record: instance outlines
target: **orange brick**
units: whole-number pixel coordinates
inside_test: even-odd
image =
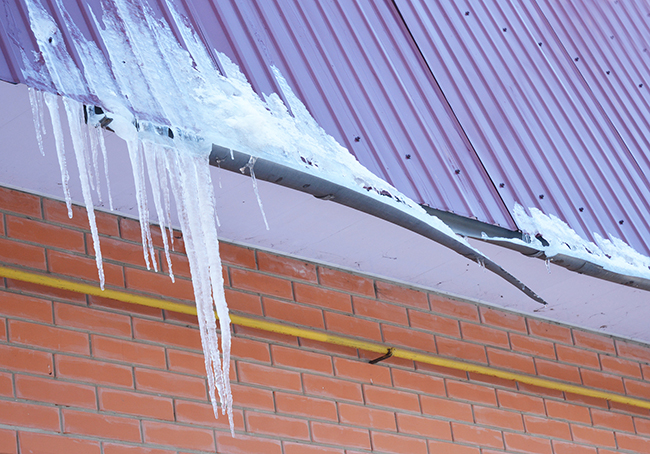
[[[584,443],[590,444],[602,447],[610,447],[615,448],[616,444],[613,431],[594,428],[593,427],[583,426],[575,424],[571,424],[571,428],[574,441]]]
[[[550,440],[526,435],[504,432],[504,436],[506,449],[510,450],[523,452],[531,454],[551,454],[552,450]]]
[[[47,250],[48,264],[48,269],[51,273],[65,275],[96,282],[98,281],[98,273],[95,260],[90,258],[74,255],[52,250]],[[114,264],[104,263],[103,266],[106,284],[124,288],[124,283],[122,267]]]
[[[0,373],[0,396],[12,397],[14,396],[13,385],[13,379],[11,374],[7,373]]]
[[[116,238],[106,238],[102,237],[100,244],[102,255],[105,260],[129,264],[139,267],[146,267],[142,245],[126,241]],[[88,244],[88,254],[95,257],[94,245],[90,234],[86,234],[86,244]],[[157,264],[160,268],[161,264],[156,257]],[[154,269],[153,264],[150,262],[151,269]],[[173,268],[175,263],[171,263]]]
[[[520,431],[524,430],[522,415],[517,412],[509,411],[486,407],[474,406],[475,421],[478,424],[509,429]]]
[[[384,340],[387,344],[403,346],[413,349],[421,350],[434,353],[436,352],[436,345],[434,340],[434,336],[430,333],[392,325],[383,324],[381,327]]]
[[[615,373],[632,377],[642,379],[642,374],[640,364],[636,362],[601,354],[600,359],[601,366],[603,371]]]
[[[12,264],[35,268],[42,270],[46,270],[45,250],[41,247],[2,238],[0,238],[0,261]]]
[[[135,342],[93,335],[91,337],[93,356],[98,358],[114,360],[133,364],[146,365],[159,368],[166,368],[164,348],[145,344],[140,344]]]
[[[181,372],[195,375],[204,376],[206,372],[205,369],[205,363],[203,353],[196,353],[177,350],[172,350],[171,348],[167,348],[167,353],[169,370],[177,372]]]
[[[536,319],[528,318],[527,321],[529,333],[534,336],[542,337],[568,344],[573,344],[573,342],[570,329],[560,325]]]
[[[170,345],[202,351],[199,329],[174,325],[158,321],[133,318],[133,332],[134,338],[158,343],[166,345]]]
[[[192,398],[202,400],[207,398],[205,379],[168,372],[136,368],[135,373],[136,389],[143,390],[170,396],[176,396]]]
[[[273,332],[260,329],[246,327],[241,325],[232,325],[235,335],[239,336],[252,337],[260,339],[264,341],[269,341],[273,343],[279,343],[299,346],[298,337]]]
[[[574,328],[573,331],[574,344],[579,347],[582,347],[609,353],[616,354],[616,351],[613,339],[605,335],[582,331]]]
[[[406,309],[403,307],[371,299],[355,296],[352,297],[355,315],[358,315],[404,325],[408,325],[408,318]]]
[[[301,416],[309,417],[312,419],[321,419],[333,421],[338,420],[336,403],[332,401],[308,397],[301,395],[291,394],[276,392],[275,397],[276,408],[278,413],[284,413]]]
[[[641,361],[646,363],[650,363],[650,348],[631,342],[623,341],[617,339],[615,342],[618,355],[624,357]]]
[[[64,406],[75,407],[81,407],[91,409],[97,409],[96,401],[95,388],[91,386],[87,386],[53,379],[30,376],[18,375],[15,376],[16,392],[16,396],[24,399],[42,402],[46,402]]]
[[[338,404],[340,423],[358,426],[366,428],[396,431],[395,413],[391,411],[380,410],[358,405],[354,405],[343,403]]]
[[[527,356],[507,351],[495,349],[491,347],[486,347],[489,364],[494,367],[519,371],[531,375],[535,375],[536,371],[534,362],[532,357]]]
[[[257,251],[257,258],[259,270],[274,274],[279,274],[294,279],[299,279],[317,283],[317,277],[316,268],[313,264],[291,258],[275,255],[260,251]]]
[[[572,443],[565,442],[554,440],[552,442],[554,454],[596,454],[597,452],[596,448],[579,445]]]
[[[92,307],[96,307],[107,308],[124,312],[126,312],[130,315],[138,314],[161,319],[163,311],[157,308],[142,306],[137,304],[127,303],[115,300],[89,295],[89,305]]]
[[[650,383],[638,381],[630,379],[624,379],[624,383],[627,394],[631,396],[642,397],[640,398],[650,399]]]
[[[17,372],[28,372],[43,375],[51,375],[53,371],[52,354],[44,352],[24,348],[5,345],[0,344],[0,368],[11,370]]]
[[[379,323],[355,317],[355,316],[340,314],[326,311],[324,314],[325,318],[326,329],[330,331],[363,338],[367,340],[373,340],[381,342],[382,338]]]
[[[645,364],[641,364],[642,374],[644,379],[650,381],[650,366]]]
[[[616,433],[616,439],[618,443],[618,449],[624,450],[628,450],[633,451],[639,453],[646,453],[650,452],[650,438],[640,437],[635,435],[620,433]]]
[[[169,276],[159,273],[127,267],[124,270],[126,284],[126,288],[155,294],[177,299],[194,301],[194,293],[191,281],[181,278],[176,278],[175,282],[171,282]]]
[[[650,420],[648,419],[643,419],[638,417],[634,417],[634,421],[636,432],[639,435],[650,435]],[[615,414],[613,415],[619,416],[619,414]]]
[[[490,375],[473,372],[468,372],[468,378],[471,382],[485,384],[491,386],[497,386],[506,388],[517,389],[517,384],[514,380],[510,380],[502,378],[496,377]]]
[[[298,349],[275,345],[271,345],[271,351],[273,358],[273,364],[283,366],[298,368],[314,372],[318,372],[326,374],[332,374],[333,370],[330,356]]]
[[[500,407],[516,410],[521,412],[545,415],[546,412],[543,399],[538,397],[528,396],[520,393],[497,389],[497,397]]]
[[[460,323],[463,339],[479,342],[484,344],[507,348],[510,348],[507,332],[497,329],[485,326],[461,321]]]
[[[265,434],[295,439],[309,440],[309,428],[307,420],[297,419],[270,414],[257,413],[253,412],[247,412],[246,417],[248,431],[257,434]]]
[[[449,422],[410,414],[396,413],[397,419],[398,432],[438,439],[448,440],[452,440],[451,431],[451,427]]]
[[[352,309],[351,296],[347,294],[314,286],[298,283],[294,283],[295,298],[297,302],[314,305],[319,307],[323,307],[344,312],[352,313]]]
[[[194,426],[205,426],[229,430],[229,426],[228,417],[222,413],[220,409],[218,418],[215,418],[214,412],[211,404],[194,402],[175,399],[174,404],[175,413],[176,417],[176,421],[190,424]],[[233,419],[235,430],[244,430],[244,425],[243,412],[233,408]]]
[[[447,392],[449,397],[483,403],[496,406],[497,405],[495,389],[470,383],[451,380],[447,380]]]
[[[437,295],[430,293],[429,298],[431,311],[457,318],[478,322],[480,321],[478,309],[477,305],[460,301],[453,300]]]
[[[2,292],[0,295],[0,313],[8,316],[28,319],[48,323],[52,323],[52,302],[24,295],[7,292]]]
[[[132,219],[121,217],[119,219],[120,234],[121,238],[140,244],[142,243],[142,235],[139,221]],[[152,240],[155,247],[162,248],[163,246],[162,234],[159,226],[151,224],[150,228]],[[180,252],[185,252],[184,243],[182,237],[182,233],[178,231],[174,231],[174,250]]]
[[[220,241],[219,244],[220,255],[223,262],[251,269],[255,269],[256,267],[255,251],[244,247]]]
[[[325,328],[323,314],[322,310],[315,308],[298,305],[299,304],[285,302],[269,298],[262,298],[265,316],[277,319],[300,325],[323,329]]]
[[[558,438],[568,440],[572,440],[570,428],[568,423],[543,417],[537,417],[528,415],[524,415],[525,431],[530,434],[547,436],[551,438]]]
[[[358,448],[370,450],[370,438],[368,430],[339,425],[316,422],[311,422],[312,434],[313,442],[342,446],[348,448]]]
[[[225,296],[230,310],[236,312],[242,312],[260,316],[264,315],[262,308],[261,300],[260,296],[230,289],[225,289]]]
[[[378,299],[395,303],[428,310],[429,306],[428,298],[426,293],[420,291],[389,283],[380,281],[375,281],[375,287]]]
[[[146,447],[129,445],[125,445],[103,442],[103,453],[106,454],[175,454],[175,452],[167,450],[158,449]]]
[[[338,355],[341,356],[346,356],[352,358],[357,358],[364,353],[362,350],[358,351],[357,349],[350,347],[338,345],[327,342],[323,342],[304,338],[299,338],[300,342],[299,345],[304,348],[318,350],[325,353]]]
[[[591,419],[588,407],[586,407],[560,402],[550,400],[546,400],[546,406],[548,417],[566,420],[573,422],[579,422],[587,424],[591,424]]]
[[[8,401],[0,400],[0,424],[4,424],[53,431],[60,431],[58,409],[51,406],[37,405],[13,401]]]
[[[633,420],[631,416],[613,412],[608,410],[601,410],[593,408],[591,410],[593,425],[604,427],[620,431],[626,431],[634,433],[635,429]]]
[[[3,187],[0,187],[0,210],[23,214],[32,217],[41,218],[41,198],[35,195]]]
[[[141,441],[139,421],[135,419],[125,418],[103,414],[68,410],[63,410],[64,429],[65,433],[70,433],[126,441],[137,442]]]
[[[12,342],[65,352],[89,355],[89,345],[88,334],[32,323],[15,320],[9,320],[9,337]]]
[[[532,354],[533,355],[552,359],[556,359],[554,344],[540,339],[534,339],[527,336],[511,333],[509,335],[512,348],[515,351]]]
[[[215,442],[212,430],[159,422],[153,421],[142,421],[144,439],[146,443],[150,443],[177,447],[183,449],[198,450],[215,452]]]
[[[287,442],[283,442],[284,454],[344,454],[344,451],[341,449],[331,448],[320,446],[311,445],[295,443]],[[352,454],[352,451],[347,451],[347,453]]]
[[[581,374],[583,382],[585,386],[607,390],[623,394],[625,391],[622,378],[618,376],[607,374],[600,372],[585,369],[581,369]]]
[[[400,454],[419,454],[417,453],[427,454],[427,445],[426,440],[411,437],[407,437],[399,435],[379,432],[372,432],[371,437],[372,437],[373,449],[379,451]]]
[[[12,430],[0,429],[0,446],[4,453],[9,454],[16,454],[18,453],[16,432]]]
[[[292,299],[293,295],[291,281],[263,274],[257,272],[233,268],[231,271],[231,281],[233,287],[287,299]]]
[[[302,391],[300,376],[298,372],[283,370],[267,366],[241,362],[237,362],[237,368],[239,381],[246,383],[250,383],[275,388],[297,391]]]
[[[408,309],[408,313],[411,327],[423,329],[437,334],[441,334],[450,336],[460,338],[459,322],[454,319],[439,316],[431,313]]]
[[[234,403],[237,407],[250,408],[254,408],[272,411],[275,409],[273,395],[272,391],[231,383],[231,389]]]
[[[605,409],[609,409],[608,402],[606,399],[599,398],[566,392],[564,392],[566,402],[574,402],[580,404],[585,404],[589,406],[595,407],[599,407]]]
[[[267,343],[239,337],[232,337],[231,354],[233,357],[237,357],[245,359],[253,360],[270,363],[271,360],[269,352],[269,347]]]
[[[237,453],[276,454],[282,454],[281,442],[278,440],[267,439],[259,437],[253,437],[238,434],[236,438],[233,438],[230,433],[216,432],[217,442],[217,452],[224,453]]]
[[[174,411],[171,399],[139,393],[111,389],[99,388],[98,392],[100,410],[166,420],[174,420]]]
[[[545,397],[550,397],[558,399],[565,399],[565,393],[561,391],[543,387],[531,385],[525,383],[519,382],[517,384],[519,390],[529,394],[533,394]]]
[[[564,362],[596,369],[600,369],[600,364],[598,354],[590,351],[558,344],[556,347],[556,352],[558,360]]]
[[[448,338],[436,336],[436,343],[438,351],[440,355],[463,359],[475,362],[479,362],[487,364],[487,358],[485,348],[483,345],[475,344]]]
[[[47,298],[56,298],[66,300],[69,302],[77,302],[86,305],[86,295],[80,293],[58,289],[48,286],[38,284],[34,284],[17,280],[10,279],[6,279],[7,289],[14,291],[36,295]]]
[[[400,409],[420,413],[420,407],[418,395],[392,389],[382,388],[370,385],[363,385],[363,390],[366,404],[387,407],[393,409]]]
[[[19,437],[21,450],[21,454],[58,454],[62,453],[71,454],[100,454],[100,445],[98,441],[74,438],[69,436],[48,434],[32,432],[20,432]]]
[[[349,272],[322,267],[318,267],[319,282],[322,286],[334,288],[348,292],[368,296],[374,298],[375,294],[374,283],[371,279],[353,274]]]
[[[131,388],[133,387],[133,377],[130,367],[77,357],[59,355],[55,355],[57,374],[58,378],[65,378],[99,384],[112,385]]]
[[[462,445],[455,443],[451,443],[441,442],[433,440],[428,440],[429,452],[432,453],[459,454],[479,454],[479,448]],[[485,450],[480,450],[485,454],[492,454]]]
[[[6,341],[7,339],[7,322],[5,318],[0,318],[0,340],[2,341]]]
[[[43,203],[44,219],[53,222],[83,229],[89,231],[89,224],[86,209],[78,205],[72,205],[73,218],[69,218],[65,203],[49,199],[43,199]],[[117,216],[97,210],[95,210],[95,216],[98,230],[100,234],[115,236],[119,235]]]
[[[451,368],[424,363],[418,362],[414,362],[417,371],[423,371],[457,379],[466,380],[468,379],[468,373],[464,371]]]
[[[497,430],[452,422],[451,424],[454,441],[468,443],[478,445],[484,447],[489,447],[503,449],[504,445],[501,432]]]
[[[339,400],[343,400],[363,402],[361,385],[332,378],[307,374],[303,374],[303,384],[305,393],[325,397],[330,397]]]
[[[85,253],[84,235],[82,232],[43,222],[36,221],[25,218],[6,215],[7,236],[11,238],[35,243],[49,247],[54,247],[82,253]]]
[[[68,304],[54,303],[55,323],[60,326],[72,327],[91,331],[94,333],[100,333],[119,336],[131,337],[131,322],[129,316],[101,310]]]
[[[395,369],[391,369],[394,386],[398,388],[403,388],[428,394],[432,394],[442,396],[446,396],[444,381],[442,378],[424,374],[422,373],[414,372],[393,368]]]
[[[490,325],[510,330],[518,331],[523,333],[527,333],[526,323],[525,318],[519,315],[507,312],[501,310],[484,307],[479,307],[481,322]]]
[[[535,358],[535,361],[537,372],[540,376],[548,377],[554,379],[581,384],[581,379],[578,367],[561,364],[537,358]]]

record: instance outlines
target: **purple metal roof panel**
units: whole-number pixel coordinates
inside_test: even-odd
[[[593,232],[620,237],[639,250],[650,252],[648,214],[650,206],[650,189],[644,172],[622,138],[616,126],[580,72],[583,61],[566,49],[566,41],[558,34],[548,15],[561,9],[558,5],[548,7],[546,16],[535,2],[485,0],[480,2],[437,2],[396,0],[396,4],[469,139],[509,209],[516,203],[557,215],[583,236],[591,237]],[[564,14],[559,22],[579,21],[579,14]],[[615,90],[609,96],[624,97]],[[640,104],[644,94],[635,93]],[[574,39],[580,34],[573,29]]]

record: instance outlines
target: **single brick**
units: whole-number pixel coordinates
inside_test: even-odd
[[[591,424],[591,420],[589,410],[587,407],[550,400],[546,400],[547,415],[552,418],[567,420],[571,422],[580,422],[586,424]]]
[[[404,346],[408,348],[426,351],[432,353],[436,353],[436,346],[434,337],[431,333],[419,331],[403,327],[383,324],[381,328],[384,340],[384,342],[390,345],[395,345]]]
[[[183,449],[197,450],[215,452],[215,443],[213,431],[208,429],[195,428],[190,426],[181,425],[151,421],[142,421],[143,433],[145,442],[176,447]]]
[[[380,326],[378,322],[371,321],[355,317],[356,316],[335,313],[326,311],[324,314],[325,316],[325,321],[327,330],[363,338],[366,340],[373,340],[381,342],[382,338],[381,333]]]
[[[460,338],[460,332],[458,320],[440,316],[427,312],[409,309],[408,313],[411,327],[423,329],[431,332],[435,334],[441,334],[458,338]]]
[[[358,315],[404,325],[408,325],[408,318],[406,308],[397,305],[366,298],[354,296],[352,298],[354,309],[354,313]]]
[[[348,294],[315,286],[298,283],[294,283],[295,300],[298,302],[331,309],[344,312],[352,313],[352,309],[351,296]]]
[[[133,379],[131,367],[103,362],[95,360],[69,356],[65,356],[57,354],[55,357],[57,373],[57,377],[65,378],[97,384],[111,385],[132,388],[133,386]]]
[[[278,454],[282,454],[282,449],[281,442],[278,440],[247,436],[238,434],[235,439],[229,433],[223,432],[216,432],[217,444],[217,452],[226,453],[233,453]]]
[[[288,442],[283,442],[284,454],[344,454],[343,449],[332,448],[320,446]],[[351,451],[346,451],[350,454],[355,454]]]
[[[225,289],[225,296],[230,310],[236,312],[242,312],[250,314],[262,316],[264,313],[262,309],[262,305],[260,296],[231,289]]]
[[[480,427],[474,425],[470,425],[453,422],[451,424],[454,441],[478,445],[484,447],[489,447],[503,449],[504,445],[501,432],[497,430]]]
[[[507,450],[519,451],[532,454],[552,454],[552,450],[551,443],[549,439],[534,437],[526,435],[514,433],[504,432],[505,445]]]
[[[157,308],[144,306],[137,304],[123,302],[107,298],[89,295],[89,306],[94,307],[108,308],[114,310],[125,312],[129,315],[134,315],[138,314],[150,317],[161,319],[163,318],[163,310]]]
[[[558,438],[568,440],[572,440],[570,427],[568,423],[551,419],[544,417],[537,417],[528,415],[524,415],[525,429],[526,433],[545,436],[552,438]]]
[[[475,422],[478,424],[520,431],[524,430],[522,415],[517,412],[503,410],[487,407],[475,406],[474,407]]]
[[[482,323],[514,331],[518,331],[526,334],[527,330],[525,318],[519,315],[492,308],[483,307],[479,307],[479,311]]]
[[[361,402],[363,401],[361,385],[356,383],[348,382],[337,379],[321,376],[307,374],[303,374],[302,379],[305,393],[318,396],[334,398],[338,400],[344,400]]]
[[[44,430],[55,431],[59,431],[59,413],[57,408],[49,406],[31,404],[15,401],[11,401],[0,400],[0,424],[5,424],[21,427],[26,427]]]
[[[166,348],[167,354],[169,370],[172,371],[185,373],[202,376],[206,374],[204,357],[202,353],[197,353],[170,349],[172,348]]]
[[[180,278],[176,278],[175,282],[171,282],[170,277],[161,273],[126,267],[124,269],[126,288],[150,293],[183,300],[194,301],[194,293],[191,281]]]
[[[381,410],[359,405],[355,405],[343,403],[338,404],[340,423],[358,426],[366,428],[396,431],[395,413],[391,411]]]
[[[59,289],[45,285],[35,284],[18,280],[6,279],[7,289],[24,293],[49,299],[54,298],[65,300],[69,302],[82,304],[85,305],[87,296],[81,293]]]
[[[505,390],[497,389],[497,398],[499,403],[499,407],[515,410],[525,413],[533,413],[543,415],[547,414],[546,413],[543,399],[538,397],[529,396],[517,392],[513,392]]]
[[[395,303],[428,310],[429,306],[427,294],[424,292],[385,282],[379,281],[375,281],[375,287],[378,299]]]
[[[304,395],[291,394],[279,392],[275,392],[275,401],[277,412],[308,417],[312,419],[320,419],[334,421],[338,420],[336,403],[332,401],[303,396]]]
[[[582,382],[578,367],[566,365],[537,358],[535,358],[535,362],[538,375],[554,379],[581,384]]]
[[[564,442],[556,440],[552,440],[553,450],[554,454],[597,454],[597,449],[593,447],[589,447],[568,442]],[[607,453],[601,450],[601,454],[605,454]]]
[[[427,445],[426,440],[417,438],[401,436],[401,435],[378,432],[372,432],[371,435],[374,450],[398,454],[427,454]]]
[[[201,344],[199,330],[195,328],[185,327],[159,321],[133,318],[133,333],[135,338],[167,345],[177,346],[201,351]]]
[[[635,359],[641,361],[645,363],[650,363],[650,348],[636,343],[619,340],[617,339],[615,342],[617,351],[619,356],[625,357],[631,359]]]
[[[507,332],[498,329],[492,328],[482,325],[465,322],[461,321],[460,323],[462,335],[462,338],[468,340],[499,347],[510,348]]]
[[[10,397],[14,397],[13,382],[12,374],[8,373],[0,372],[0,396]]]
[[[348,292],[368,296],[374,298],[375,294],[374,284],[371,279],[353,274],[349,272],[322,267],[318,267],[319,283],[324,286],[334,288]]]
[[[97,358],[108,359],[132,364],[145,365],[163,369],[166,368],[165,351],[163,347],[155,346],[102,336],[92,335],[91,337],[93,356]]]
[[[52,303],[43,299],[3,291],[0,295],[1,304],[0,305],[0,311],[3,315],[27,319],[48,323],[52,323]]]
[[[104,260],[113,261],[133,265],[139,267],[146,267],[142,245],[122,240],[118,238],[106,238],[102,237],[100,241],[100,247],[102,254]],[[86,244],[88,244],[88,255],[95,256],[94,245],[90,234],[86,234]],[[153,270],[153,264],[150,260],[150,266]],[[157,266],[161,265],[156,258]],[[172,262],[172,267],[175,265]]]
[[[309,430],[308,421],[303,419],[298,419],[271,414],[247,412],[246,417],[248,431],[257,434],[264,434],[294,439],[309,440]]]
[[[103,442],[103,454],[174,454],[176,453],[168,450],[158,449],[148,447],[144,447],[135,445],[126,445],[111,443]]]
[[[616,438],[618,445],[618,449],[624,450],[628,450],[633,451],[639,453],[646,453],[650,452],[650,438],[640,437],[640,436],[622,433],[616,433]]]
[[[7,339],[7,320],[4,318],[0,317],[0,341],[6,341]]]
[[[65,435],[59,435],[31,432],[19,432],[19,437],[21,449],[21,454],[59,454],[63,453],[70,454],[100,454],[100,445],[99,441],[80,439]]]
[[[98,391],[100,410],[165,420],[174,420],[174,411],[171,399],[158,396],[112,389],[103,388],[99,388]]]
[[[176,421],[186,423],[195,426],[205,426],[229,430],[229,425],[227,416],[223,416],[219,411],[219,418],[215,418],[212,405],[208,403],[201,403],[174,399],[174,412],[176,416]],[[244,424],[243,413],[241,410],[233,409],[233,419],[235,430],[244,430]]]
[[[446,380],[447,388],[448,397],[482,403],[495,406],[497,405],[496,394],[495,389],[471,383],[452,380]]]
[[[576,424],[571,424],[571,428],[573,439],[575,442],[585,443],[602,447],[610,447],[615,448],[616,444],[613,431],[594,428],[593,427],[583,426]]]
[[[594,427],[595,426],[599,426],[604,427],[618,431],[625,431],[634,433],[635,430],[633,418],[631,416],[613,412],[609,410],[600,410],[592,407],[591,414]],[[650,435],[649,431],[648,435]]]
[[[403,388],[428,394],[432,394],[445,397],[446,393],[444,382],[442,378],[415,372],[392,368],[391,370],[393,382],[396,388]]]
[[[23,214],[24,215],[37,218],[41,218],[41,198],[38,196],[24,192],[2,187],[0,187],[0,210]]]
[[[436,343],[438,351],[440,355],[463,359],[487,364],[487,358],[485,348],[483,345],[475,344],[448,338],[436,336]]]
[[[332,374],[333,370],[330,356],[312,352],[305,351],[300,349],[292,348],[276,345],[271,345],[271,351],[273,358],[273,364],[283,366],[302,369],[312,372],[317,372],[327,374]]]
[[[434,440],[428,440],[429,452],[432,453],[459,454],[479,454],[481,451],[485,454],[493,454],[488,451],[473,447],[452,443],[442,442]]]
[[[95,259],[74,255],[52,250],[47,250],[48,264],[48,269],[51,273],[74,277],[95,282],[99,280]],[[122,267],[114,264],[104,263],[103,267],[106,284],[124,288],[124,283]]]
[[[619,376],[612,375],[586,369],[581,369],[580,373],[581,373],[583,384],[589,387],[603,389],[622,394],[626,393],[622,378]]]
[[[317,275],[315,265],[299,260],[267,253],[261,251],[257,251],[258,269],[273,274],[277,274],[294,279],[304,280],[317,283]]]
[[[346,448],[358,448],[370,450],[370,437],[367,429],[363,429],[333,424],[329,424],[318,422],[311,422],[312,435],[313,442],[342,446]]]
[[[258,272],[233,268],[230,273],[231,277],[232,286],[238,288],[255,292],[287,299],[292,299],[293,295],[291,281],[273,276],[262,274]]]
[[[232,337],[231,355],[234,357],[239,357],[243,359],[260,361],[270,363],[271,360],[269,352],[269,347],[267,343],[239,337]]]
[[[416,394],[385,388],[369,385],[363,385],[363,390],[366,404],[387,407],[391,409],[400,409],[420,413],[420,407],[418,395]]]
[[[298,391],[302,390],[300,375],[298,372],[283,370],[272,367],[242,362],[238,362],[237,366],[239,381],[263,386],[288,390]]]
[[[650,399],[650,383],[629,379],[624,379],[624,382],[626,393],[631,396],[640,397],[646,399]]]
[[[0,344],[0,368],[10,370],[16,372],[26,372],[43,375],[51,375],[53,372],[52,354],[40,351],[19,347]]]
[[[65,203],[49,199],[43,199],[44,220],[66,225],[90,231],[87,213],[84,207],[77,205],[72,205],[73,218],[69,218],[67,208]],[[117,216],[97,210],[94,210],[98,230],[100,234],[111,236],[119,236]]]
[[[12,342],[54,350],[61,352],[74,353],[85,355],[90,355],[88,334],[54,327],[16,320],[9,320],[9,337]]]
[[[579,347],[588,348],[612,354],[616,354],[616,350],[613,339],[605,335],[583,331],[574,328],[573,331],[574,344]]]
[[[55,323],[60,326],[72,327],[99,333],[127,337],[131,337],[131,321],[129,316],[92,308],[82,307],[76,305],[59,303],[54,303]]]
[[[596,369],[600,369],[600,364],[598,354],[590,351],[558,344],[556,346],[556,352],[558,360],[564,362]]]
[[[121,238],[140,244],[142,243],[142,235],[139,221],[134,219],[124,218],[120,217],[119,220],[120,232]],[[150,230],[153,243],[155,247],[163,248],[163,243],[162,234],[159,225],[150,225]],[[181,232],[175,231],[174,234],[174,250],[180,252],[185,252],[184,244]],[[166,228],[167,236],[169,234]]]
[[[9,454],[18,454],[17,442],[16,431],[5,429],[0,429],[0,446],[4,453]]]
[[[556,359],[554,344],[550,342],[539,339],[534,339],[527,336],[511,333],[509,335],[511,346],[514,351],[531,354],[537,356],[553,359]]]
[[[0,238],[0,261],[15,265],[20,265],[41,270],[46,270],[45,252],[44,248],[3,238]]]
[[[64,429],[65,433],[70,433],[111,439],[124,441],[137,442],[141,440],[139,421],[135,419],[120,417],[97,413],[84,412],[69,410],[63,410]]]
[[[55,404],[63,406],[88,408],[89,409],[97,409],[95,389],[94,387],[47,378],[21,375],[15,375],[16,397],[29,400]]]
[[[220,240],[219,245],[220,255],[223,262],[234,265],[252,269],[256,269],[255,250],[247,248],[230,243],[222,242]]]
[[[391,386],[391,382],[390,369],[379,365],[375,365],[364,362],[335,357],[334,362],[335,372],[337,376],[373,384]]]
[[[483,374],[475,372],[468,372],[468,379],[472,382],[480,384],[485,384],[489,386],[497,386],[506,388],[517,389],[517,382],[505,378],[495,377],[491,375]]]
[[[531,375],[536,375],[535,365],[532,357],[519,354],[508,351],[501,350],[490,347],[487,347],[487,355],[489,364],[494,367],[514,370]]]
[[[438,439],[448,440],[452,439],[450,422],[439,420],[416,415],[397,413],[397,420],[398,432]]]
[[[34,243],[48,247],[53,247],[81,253],[85,253],[84,235],[82,232],[25,218],[6,215],[7,232],[7,236],[11,238]]]
[[[176,396],[192,398],[202,400],[207,398],[206,390],[205,379],[194,377],[168,372],[154,370],[135,368],[135,373],[136,389],[143,390],[170,396]]]
[[[430,293],[429,298],[431,310],[435,312],[457,318],[479,322],[480,319],[477,305],[460,301],[448,299],[442,296]]]
[[[642,379],[642,370],[638,362],[623,359],[616,357],[600,354],[600,363],[603,371],[624,375],[635,378]]]
[[[270,298],[263,298],[262,300],[266,317],[274,318],[299,325],[323,329],[325,328],[324,319],[322,310],[316,308],[308,307],[293,303],[285,302]]]
[[[571,335],[571,331],[569,328],[552,323],[536,319],[528,318],[527,321],[529,333],[534,336],[542,337],[568,344],[573,344],[573,340]]]
[[[273,392],[269,390],[252,387],[235,383],[231,383],[231,388],[234,404],[238,407],[249,408],[253,408],[272,411],[275,409],[274,405]]]

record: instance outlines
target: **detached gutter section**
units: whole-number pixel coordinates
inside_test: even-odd
[[[527,286],[500,266],[464,243],[456,240],[433,227],[427,223],[392,206],[348,188],[329,181],[262,158],[256,158],[254,166],[255,177],[259,179],[310,194],[319,199],[332,201],[374,216],[417,233],[446,247],[475,262],[481,263],[488,269],[519,289],[533,300],[541,304],[548,304]],[[213,145],[210,157],[210,164],[234,172],[245,172],[251,156],[244,153]]]

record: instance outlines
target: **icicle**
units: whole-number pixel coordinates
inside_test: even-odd
[[[169,275],[172,281],[175,282],[169,249],[169,244],[165,229],[165,220],[163,208],[160,195],[161,190],[160,185],[160,179],[158,173],[158,167],[156,157],[157,150],[160,146],[147,142],[143,142],[144,154],[149,180],[153,194],[154,204],[160,227],[164,248],[166,258],[169,271]]]
[[[545,262],[546,267],[548,274],[551,274],[551,272],[550,259],[546,259]]]
[[[262,216],[265,224],[266,230],[270,230],[259,193],[257,182],[254,172],[254,166],[257,158],[251,156],[248,162],[245,166],[240,169],[241,172],[244,173],[246,168],[248,168],[252,179],[253,187]]]
[[[28,90],[36,136],[39,149],[42,156],[45,156],[43,141],[43,137],[46,133],[43,108],[43,93],[29,86]]]
[[[101,127],[96,128],[97,136],[103,158],[104,169],[105,173],[105,179],[107,187],[107,191],[109,203],[109,207],[112,212],[114,210],[111,192],[109,175],[108,164],[107,152],[103,134],[103,131]]]
[[[84,128],[82,110],[82,105],[75,101],[69,98],[63,98],[64,105],[67,115],[74,150],[86,209],[92,237],[100,283],[100,288],[104,290],[104,273],[98,231],[95,216],[89,179],[89,164],[86,159],[87,157],[84,152],[85,146],[85,137],[83,133]]]
[[[99,128],[99,125],[92,125],[88,124],[89,128],[88,127],[90,142],[91,154],[94,173],[94,185],[93,189],[95,189],[97,193],[100,204],[102,201],[100,185],[99,166],[98,153],[99,155],[99,140],[97,136],[97,132]],[[89,118],[93,107],[89,106],[85,106],[86,110],[86,118]]]
[[[64,143],[63,133],[59,111],[59,108],[56,95],[46,92],[43,93],[45,103],[49,112],[52,124],[61,176],[64,196],[66,203],[69,218],[73,217],[70,192],[69,187],[69,176],[66,163]]]
[[[174,238],[171,219],[171,212],[169,188],[167,177],[167,171],[165,165],[164,155],[165,151],[161,146],[156,149],[156,155],[157,171],[163,196],[164,212],[166,225],[168,226],[168,231],[172,250],[174,250]],[[163,235],[167,234],[163,231]],[[171,271],[171,264],[170,269]]]

